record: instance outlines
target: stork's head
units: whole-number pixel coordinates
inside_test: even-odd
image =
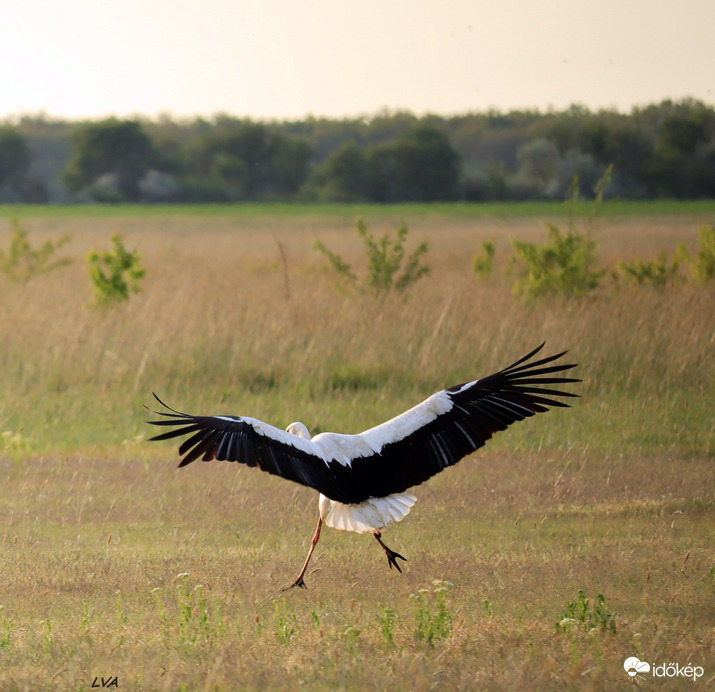
[[[311,436],[307,428],[303,423],[299,422],[292,422],[286,429],[286,431],[304,439],[310,440]]]

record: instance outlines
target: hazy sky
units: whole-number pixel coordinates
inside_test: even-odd
[[[334,117],[371,114],[383,108],[445,114],[518,108],[561,109],[575,102],[592,108],[613,107],[626,111],[637,105],[690,96],[715,104],[715,0],[257,0],[0,0],[0,118],[25,112],[71,117],[169,113],[175,116],[211,115],[220,112],[257,118],[297,119],[309,114]]]

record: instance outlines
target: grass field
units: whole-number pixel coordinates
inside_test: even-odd
[[[642,689],[703,689],[715,682],[715,289],[686,282],[661,290],[608,283],[583,301],[524,305],[511,296],[511,278],[503,273],[511,238],[541,240],[551,208],[532,209],[530,214],[427,207],[238,211],[113,209],[16,210],[35,243],[69,232],[73,239],[59,253],[73,262],[21,285],[0,276],[0,429],[4,451],[0,459],[0,690],[88,689],[115,681],[119,689],[193,690],[288,689],[330,690],[633,689],[622,662],[633,655],[654,665],[702,666],[700,678],[646,676]],[[402,575],[389,570],[384,555],[371,537],[325,530],[304,589],[281,593],[301,566],[317,516],[316,493],[250,469],[216,462],[177,469],[176,444],[146,442],[152,390],[179,410],[249,414],[283,427],[298,418],[317,431],[357,432],[397,414],[438,389],[498,370],[546,339],[549,352],[568,348],[583,381],[573,408],[543,415],[502,432],[477,454],[415,489],[419,500],[406,521],[385,531],[385,542],[409,559]],[[406,295],[377,300],[334,291],[334,278],[312,246],[317,237],[363,270],[360,243],[351,228],[357,210],[382,234],[403,217],[411,228],[410,244],[428,239],[431,274]],[[714,206],[685,207],[605,214],[598,233],[603,264],[694,244],[699,224],[715,224]],[[148,270],[142,293],[109,311],[93,309],[84,255],[93,248],[106,249],[111,231],[119,230]],[[475,280],[470,257],[486,238],[497,243],[497,273],[487,281]],[[0,227],[0,247],[6,247],[9,223]]]
[[[267,204],[256,203],[181,205],[61,205],[0,205],[0,216],[15,214],[25,218],[69,218],[106,217],[110,218],[184,216],[225,216],[254,219],[264,217],[293,220],[297,217],[344,219],[352,220],[357,214],[373,217],[437,217],[441,219],[458,217],[477,218],[552,217],[567,214],[569,207],[560,201],[548,202],[423,203],[406,203],[377,205],[350,203],[293,204],[289,203]],[[602,213],[608,216],[698,215],[712,216],[715,212],[715,200],[682,201],[678,200],[610,200],[602,208]],[[582,204],[587,207],[592,203],[585,199]]]

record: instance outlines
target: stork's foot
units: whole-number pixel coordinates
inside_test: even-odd
[[[307,590],[307,587],[305,583],[302,574],[290,585],[282,588],[281,591],[287,591],[295,587],[299,587]]]
[[[381,539],[381,533],[373,533],[374,536],[385,552],[387,556],[389,565],[390,568],[395,567],[400,574],[402,571],[399,565],[396,560],[398,558],[404,561],[407,560],[403,556],[389,548],[384,543]]]
[[[395,567],[400,574],[402,571],[399,565],[396,560],[396,558],[406,561],[404,557],[398,553],[384,546],[390,568]]]
[[[304,580],[304,576],[316,545],[319,539],[322,525],[322,517],[319,518],[315,533],[311,542],[311,546],[302,568],[296,580],[289,586],[283,588],[282,591],[286,591],[297,586],[304,589],[307,589]]]

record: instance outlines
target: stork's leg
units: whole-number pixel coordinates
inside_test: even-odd
[[[301,570],[295,581],[290,586],[283,588],[284,591],[297,586],[304,588],[307,588],[303,578],[312,555],[320,536],[322,524],[322,515],[319,519],[316,530],[313,536],[308,554]]]
[[[378,542],[382,547],[387,555],[388,561],[390,568],[395,567],[400,574],[402,571],[399,565],[396,560],[396,558],[406,561],[407,560],[403,556],[387,547],[381,539],[381,532],[377,532],[373,534]]]

